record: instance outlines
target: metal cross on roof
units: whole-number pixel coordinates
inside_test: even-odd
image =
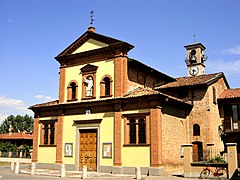
[[[94,13],[93,9],[90,13],[90,24],[92,25],[94,20],[93,18],[94,16],[93,13]]]
[[[193,34],[194,44],[196,41],[196,34]]]

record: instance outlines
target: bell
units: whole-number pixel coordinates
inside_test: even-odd
[[[191,60],[192,61],[196,61],[196,59],[197,59],[195,55],[191,55],[190,61]]]

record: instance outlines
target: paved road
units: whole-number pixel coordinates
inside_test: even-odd
[[[12,170],[11,172],[10,167],[0,167],[0,180],[2,179],[11,180],[18,179],[22,180],[29,179],[35,180],[42,179],[59,179],[63,180],[68,179],[74,180],[75,179],[81,179],[81,177],[79,176],[65,178],[61,178],[58,176],[53,176],[48,174],[44,175],[32,175],[25,173],[15,174]],[[100,173],[98,177],[89,177],[85,179],[89,180],[93,179],[94,180],[131,180],[135,179],[134,176],[124,176],[118,175],[110,177],[108,175],[107,177],[101,176],[101,174]],[[195,180],[198,178],[187,178],[172,176],[146,176],[148,177],[143,177],[142,180]]]

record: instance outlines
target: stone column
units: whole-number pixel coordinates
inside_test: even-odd
[[[183,144],[182,146],[183,150],[183,154],[184,158],[183,156],[184,168],[184,177],[192,177],[191,165],[192,161],[192,146],[194,145],[190,144]]]
[[[65,164],[62,164],[61,167],[61,178],[62,178],[66,177],[66,171]]]
[[[17,163],[16,161],[15,166],[15,174],[19,174],[20,171],[19,166],[20,166],[18,161]]]
[[[32,162],[34,163],[31,163],[31,175],[35,175],[36,163]]]
[[[83,165],[82,175],[82,179],[86,179],[87,177],[87,166],[85,165]]]
[[[141,179],[141,171],[140,167],[136,167],[135,170],[136,177],[134,178],[138,180]]]
[[[237,143],[226,143],[227,149],[227,153],[228,169],[229,177],[231,178],[234,172],[238,167],[237,152]]]
[[[14,161],[12,161],[11,164],[11,171],[14,171]]]

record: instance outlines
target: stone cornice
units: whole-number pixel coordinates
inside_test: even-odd
[[[116,98],[101,100],[84,101],[80,102],[62,103],[57,105],[38,107],[32,107],[31,110],[35,113],[35,117],[40,117],[57,116],[85,114],[87,110],[91,110],[91,114],[92,113],[113,112],[118,111],[134,110],[139,109],[145,109],[156,108],[156,107],[175,103],[179,103],[181,104],[181,108],[185,107],[188,108],[192,108],[186,103],[176,101],[175,102],[173,98],[170,102],[170,100],[164,96],[160,94],[154,94],[152,95],[142,96],[126,98]]]
[[[125,56],[129,50],[133,48],[133,46],[125,42],[122,42],[118,43],[112,44],[106,47],[101,48],[83,52],[74,54],[59,56],[55,57],[55,59],[59,62],[61,66],[67,65],[68,67],[71,66],[77,65],[84,64],[87,62],[92,61],[92,62],[97,61],[104,59],[110,59],[116,57],[114,56],[119,56],[119,51],[122,52],[122,55]]]

